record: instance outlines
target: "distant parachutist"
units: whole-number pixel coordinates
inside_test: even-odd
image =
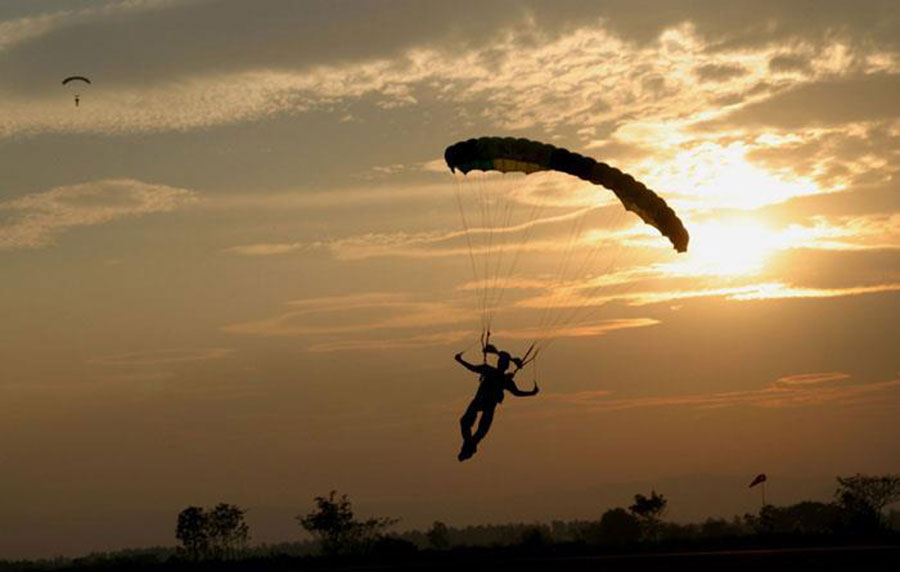
[[[77,81],[83,82],[89,85],[92,83],[89,78],[82,76],[70,76],[61,81],[64,86],[70,83],[70,82]],[[80,94],[75,92],[74,97],[75,106],[79,108],[80,100]]]

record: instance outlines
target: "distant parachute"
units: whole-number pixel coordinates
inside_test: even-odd
[[[67,85],[73,82],[83,82],[89,85],[92,83],[89,78],[84,76],[80,76],[72,75],[74,76],[69,76],[62,80],[62,85]],[[80,94],[76,92],[74,95],[74,99],[76,107],[80,106],[79,105],[80,99]],[[80,85],[76,83],[75,85]]]
[[[680,219],[662,198],[631,176],[594,159],[552,145],[526,139],[506,137],[481,137],[460,142],[448,147],[445,152],[445,159],[452,172],[458,170],[465,174],[472,170],[530,173],[551,170],[563,172],[604,187],[614,192],[627,210],[634,212],[646,223],[656,228],[671,241],[677,252],[686,252],[689,236]]]
[[[89,78],[82,76],[69,76],[62,80],[62,85],[65,85],[73,81],[82,81],[88,84],[92,84]]]

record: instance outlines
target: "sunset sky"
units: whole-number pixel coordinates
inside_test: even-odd
[[[0,559],[174,543],[175,516],[183,507],[226,501],[246,507],[255,542],[304,538],[292,516],[311,510],[313,497],[338,488],[362,513],[402,517],[401,528],[594,517],[653,488],[670,498],[669,518],[682,521],[757,511],[760,497],[745,486],[759,471],[769,474],[769,501],[828,500],[836,474],[900,472],[900,16],[896,1],[472,1],[2,0],[0,18]],[[460,219],[475,191],[506,197],[516,214],[496,245],[519,262],[502,280],[493,326],[495,344],[521,355],[539,332],[553,332],[534,365],[517,378],[526,389],[537,378],[541,395],[504,401],[487,438],[471,461],[458,463],[459,417],[477,387],[477,378],[452,361],[459,350],[478,362],[481,280],[465,235],[478,221]],[[613,203],[612,193],[560,174],[453,176],[442,159],[448,144],[483,135],[527,137],[587,154],[631,174],[667,199],[692,235],[688,253],[678,255],[664,237]],[[68,75],[88,75],[92,86],[60,85]],[[559,301],[579,307],[571,318]]]

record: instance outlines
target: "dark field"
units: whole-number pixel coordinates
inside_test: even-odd
[[[513,550],[489,550],[433,552],[422,552],[414,555],[374,558],[365,560],[288,557],[252,558],[230,561],[192,563],[173,560],[163,563],[126,559],[87,563],[74,562],[67,566],[51,568],[56,571],[100,571],[159,572],[188,570],[209,572],[218,570],[231,571],[290,572],[308,570],[487,570],[503,571],[524,570],[570,571],[651,571],[674,570],[703,571],[740,571],[769,572],[778,570],[805,571],[835,570],[862,571],[900,571],[900,545],[886,546],[848,546],[789,548],[591,555],[572,556],[542,553],[524,553]],[[49,569],[32,563],[0,564],[0,571],[32,572]]]

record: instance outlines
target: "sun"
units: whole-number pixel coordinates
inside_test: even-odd
[[[724,221],[711,221],[690,225],[691,240],[688,252],[676,262],[663,265],[667,274],[682,276],[716,276],[727,277],[752,276],[761,273],[772,254],[785,246],[782,234],[774,230],[763,222],[751,217]]]

